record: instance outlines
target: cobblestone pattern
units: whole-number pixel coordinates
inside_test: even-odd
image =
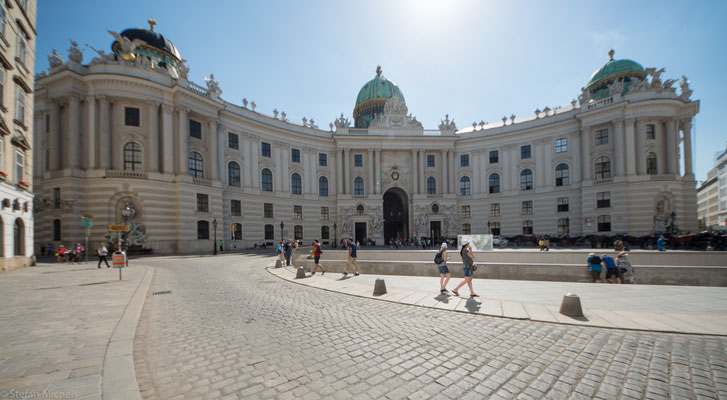
[[[591,399],[727,398],[727,338],[637,332],[579,327],[487,317],[389,303],[332,293],[281,281],[262,270],[262,257],[223,257],[210,262],[195,260],[157,260],[148,262],[158,267],[152,290],[173,290],[170,295],[148,296],[134,349],[137,375],[144,399],[217,399],[276,398],[283,399],[349,398],[364,399],[442,398],[461,399]]]

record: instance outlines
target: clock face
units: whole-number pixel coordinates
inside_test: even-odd
[[[395,181],[399,179],[399,173],[397,171],[393,171],[391,176],[394,181],[395,179]]]

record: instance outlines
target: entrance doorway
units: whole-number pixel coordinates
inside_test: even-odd
[[[441,238],[441,221],[431,221],[430,224],[430,236],[433,243],[435,242],[439,242],[440,236]]]
[[[367,227],[365,222],[355,222],[355,241],[358,243],[365,243],[367,238]]]
[[[405,192],[398,188],[391,188],[383,195],[384,229],[384,238],[385,244],[389,244],[391,240],[398,239],[405,240],[409,238],[408,222],[409,218],[408,213],[408,198]]]

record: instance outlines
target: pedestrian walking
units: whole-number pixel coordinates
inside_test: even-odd
[[[610,255],[605,254],[601,257],[602,261],[602,265],[606,267],[606,280],[610,283],[616,283],[621,284],[621,280],[619,268],[617,266],[615,261]]]
[[[286,266],[290,266],[291,264],[290,259],[291,261],[292,249],[292,245],[291,240],[287,240],[284,244],[283,248],[286,262]]]
[[[223,247],[224,243],[223,240],[219,240],[219,249],[220,253],[223,252]]]
[[[283,248],[283,241],[279,241],[279,243],[276,248],[276,254],[282,263],[284,261]]]
[[[617,263],[622,280],[623,283],[634,284],[634,277],[633,268],[628,257],[628,253],[624,252],[620,252],[617,258]]]
[[[657,240],[657,245],[658,251],[666,251],[665,240],[664,235],[660,235],[660,236]]]
[[[442,243],[439,251],[435,257],[434,261],[438,268],[440,275],[440,294],[446,294],[450,292],[445,288],[451,278],[451,274],[448,268],[447,264],[448,258],[447,247],[448,247],[446,242]]]
[[[462,259],[465,278],[452,292],[457,296],[459,296],[458,290],[467,283],[469,289],[471,298],[480,297],[475,292],[474,294],[472,283],[473,273],[471,268],[474,263],[474,256],[471,247],[471,243],[464,243],[460,251],[460,254]]]
[[[108,250],[105,245],[105,243],[101,243],[97,248],[97,254],[99,258],[98,264],[98,268],[101,268],[101,264],[102,260],[106,265],[108,269],[110,266],[107,260]]]
[[[315,275],[316,271],[320,268],[321,272],[321,275],[324,275],[325,271],[325,270],[320,264],[320,259],[322,252],[322,250],[319,242],[318,239],[314,239],[314,246],[313,250],[314,262],[314,270],[311,275]]]
[[[591,278],[594,283],[601,283],[602,262],[601,258],[594,253],[589,253],[589,255],[587,258],[587,262],[589,266],[589,270]]]
[[[60,244],[55,254],[57,263],[61,263],[65,262],[66,256],[66,254],[68,251],[64,246],[63,244]]]
[[[359,271],[356,259],[357,259],[357,247],[352,238],[348,238],[348,249],[349,253],[346,265],[346,269],[343,273],[344,276],[347,276],[349,272],[349,267],[351,264],[355,267],[355,271],[354,276],[359,276]]]

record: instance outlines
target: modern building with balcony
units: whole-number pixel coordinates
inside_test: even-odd
[[[211,251],[215,233],[230,249],[295,237],[309,244],[315,237],[326,243],[348,236],[360,241],[371,238],[381,243],[397,238],[427,237],[440,238],[472,233],[555,235],[646,234],[674,229],[697,230],[695,178],[692,169],[692,119],[699,111],[699,101],[692,100],[687,78],[662,80],[663,69],[645,68],[635,61],[610,59],[593,74],[569,106],[538,110],[526,117],[509,116],[495,123],[479,122],[460,130],[447,115],[436,129],[425,129],[407,109],[403,91],[378,68],[374,77],[365,83],[356,97],[351,121],[343,114],[323,130],[312,120],[290,121],[283,112],[261,113],[254,102],[231,103],[222,99],[220,85],[211,75],[202,86],[187,80],[188,67],[173,42],[156,31],[152,19],[149,28],[115,31],[110,53],[102,51],[88,63],[77,57],[49,56],[50,68],[37,76],[36,119],[40,125],[36,133],[38,195],[48,206],[36,216],[37,243],[73,242],[82,239],[81,214],[94,215],[93,241],[102,240],[110,224],[130,224],[137,240],[158,253]]]

